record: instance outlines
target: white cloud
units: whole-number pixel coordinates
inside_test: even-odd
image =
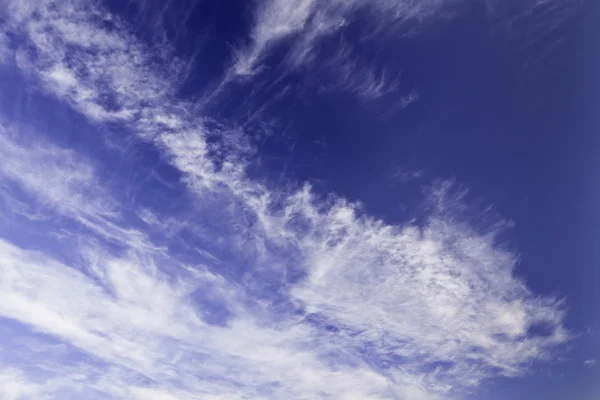
[[[10,368],[6,368],[0,371],[0,388],[3,398],[10,400],[16,400],[23,399],[27,397],[33,397],[38,394],[38,388],[33,385],[28,384],[26,380],[18,370]]]
[[[410,19],[421,20],[455,2],[451,0],[431,0],[419,2],[403,1],[391,1],[381,0],[369,2],[364,2],[356,0],[338,0],[327,2],[316,0],[304,0],[300,2],[292,2],[288,0],[266,0],[260,2],[255,11],[254,22],[250,35],[250,45],[238,51],[234,70],[236,74],[246,75],[255,73],[262,59],[271,48],[279,42],[292,36],[297,35],[291,39],[292,56],[296,67],[310,60],[315,47],[323,38],[336,32],[341,28],[347,25],[353,18],[351,13],[361,10],[365,12],[374,12],[376,16],[373,22],[375,29],[380,25],[393,26]]]
[[[97,189],[98,184],[93,167],[73,151],[57,147],[34,132],[25,128],[12,126],[0,121],[0,176],[6,179],[17,182],[41,202],[57,209],[64,213],[90,217],[108,217],[116,215],[116,205]]]
[[[0,397],[4,400],[27,400],[33,398],[43,400],[51,400],[56,398],[65,393],[82,393],[84,390],[84,376],[80,373],[74,372],[67,369],[60,369],[61,374],[45,379],[32,379],[25,370],[12,367],[0,367]],[[91,396],[85,398],[95,399],[99,397]]]
[[[14,320],[90,355],[93,367],[76,366],[89,388],[114,398],[243,399],[271,398],[430,399],[453,397],[478,387],[487,377],[522,375],[532,361],[550,358],[553,348],[567,340],[560,301],[536,296],[514,275],[516,256],[495,243],[496,226],[483,234],[454,216],[453,206],[464,204],[446,184],[431,189],[431,217],[422,225],[393,226],[361,214],[357,206],[334,196],[324,202],[307,186],[295,191],[274,189],[245,177],[245,164],[250,146],[208,141],[209,129],[192,105],[177,100],[173,94],[178,84],[178,61],[153,60],[150,52],[117,24],[108,31],[94,17],[107,18],[100,10],[74,0],[57,7],[51,0],[30,5],[12,0],[8,12],[9,26],[23,41],[18,64],[23,74],[37,79],[46,92],[67,103],[95,123],[120,121],[140,138],[156,145],[180,173],[197,200],[197,219],[184,222],[208,230],[214,242],[210,252],[190,239],[189,248],[197,247],[207,265],[188,265],[127,224],[90,165],[72,152],[51,144],[17,140],[13,127],[4,127],[0,136],[1,174],[62,214],[85,224],[107,241],[121,241],[127,250],[117,256],[104,241],[94,245],[73,244],[80,261],[73,265],[0,239],[0,316]],[[285,1],[266,3],[258,10],[252,45],[241,53],[241,70],[252,71],[270,44],[301,31],[323,36],[315,25],[323,16],[315,1],[305,1],[290,14]],[[438,2],[427,2],[413,8],[407,3],[376,2],[374,6],[396,19],[418,17]],[[51,395],[53,390],[37,385],[27,371],[7,370],[20,384],[12,392],[30,390]],[[387,78],[374,74],[361,90],[362,94],[385,93]],[[136,213],[145,223],[167,229],[177,222],[160,223],[154,212],[144,208]],[[334,2],[325,12],[350,10],[357,2]],[[537,324],[546,324],[551,332],[543,337],[529,332]],[[206,316],[221,309],[226,316],[217,324]],[[304,60],[313,45],[308,43],[299,57]],[[164,71],[176,71],[172,81]],[[351,70],[346,80],[356,79]]]
[[[57,337],[120,370],[107,388],[97,383],[92,386],[118,398],[171,398],[197,398],[202,395],[225,396],[229,393],[240,398],[261,398],[270,392],[284,394],[289,398],[315,397],[319,392],[346,398],[374,398],[390,384],[384,377],[363,367],[346,368],[342,366],[331,368],[316,356],[330,346],[324,342],[313,352],[314,341],[323,341],[311,327],[286,323],[264,328],[241,309],[229,326],[223,327],[208,325],[198,318],[188,293],[196,287],[204,291],[211,285],[217,285],[224,294],[233,289],[219,277],[207,273],[190,274],[184,269],[180,282],[172,285],[160,271],[140,264],[134,259],[116,260],[104,257],[95,267],[101,272],[94,276],[87,276],[75,268],[63,265],[41,254],[20,249],[2,240],[0,244],[2,275],[0,283],[1,315],[31,326],[37,331]],[[159,383],[158,387],[141,387],[124,372],[130,371]],[[23,382],[13,391],[38,390],[44,393],[42,388]],[[90,371],[83,371],[87,380],[95,381]],[[277,382],[278,386],[268,389],[268,382]],[[203,377],[215,377],[215,382]]]
[[[378,70],[372,61],[360,57],[352,51],[352,46],[344,40],[343,30],[354,22],[356,15],[368,16],[369,27],[362,35],[365,42],[377,33],[396,32],[409,33],[408,21],[423,24],[431,17],[445,18],[449,14],[454,13],[453,7],[461,3],[453,0],[399,1],[378,0],[366,2],[358,0],[336,0],[332,1],[304,0],[297,2],[286,0],[260,0],[254,12],[253,23],[247,43],[240,44],[234,51],[234,63],[225,80],[236,78],[247,79],[266,70],[273,74],[272,66],[265,65],[264,61],[273,50],[285,48],[285,66],[276,73],[296,72],[300,68],[309,68],[308,81],[319,71],[326,75],[319,83],[328,82],[322,89],[340,91],[354,94],[361,100],[374,100],[386,94],[399,91],[399,71]],[[417,100],[416,91],[410,90],[393,108],[401,108]],[[321,51],[319,47],[324,41],[338,34],[340,43],[333,46],[334,50]]]
[[[595,367],[596,365],[596,360],[592,359],[589,359],[584,361],[584,365],[590,368]]]
[[[48,220],[52,212],[71,218],[96,235],[108,240],[138,248],[159,249],[148,242],[144,234],[132,228],[124,228],[117,223],[121,219],[119,203],[109,195],[107,190],[97,176],[94,166],[87,160],[73,150],[57,146],[41,133],[21,124],[10,125],[5,123],[4,119],[0,119],[0,182],[4,183],[2,193],[7,212],[18,214],[34,221]],[[13,194],[6,183],[17,184],[31,199],[21,199]]]
[[[4,32],[0,32],[0,64],[8,63],[11,61],[12,53],[9,39],[5,33]]]
[[[391,176],[397,180],[401,183],[405,183],[416,180],[422,179],[425,175],[425,171],[421,170],[415,170],[398,167]]]
[[[274,45],[278,41],[292,34],[297,33],[305,29],[309,18],[314,11],[316,3],[314,0],[303,0],[296,2],[292,5],[288,0],[274,0],[259,4],[256,16],[256,22],[251,34],[251,44],[249,48],[242,48],[236,55],[236,61],[233,69],[237,75],[252,75],[255,71],[257,64],[264,55],[270,45]]]
[[[46,89],[54,93],[58,93],[75,108],[94,121],[116,121],[129,122],[142,116],[146,104],[154,104],[162,98],[169,87],[165,82],[167,78],[172,79],[182,72],[176,60],[172,60],[164,70],[152,69],[152,56],[165,56],[156,49],[156,54],[151,54],[129,36],[122,37],[123,30],[118,21],[93,4],[76,1],[63,1],[59,7],[55,1],[45,0],[32,5],[17,1],[8,1],[8,9],[11,16],[9,28],[16,34],[28,38],[32,47],[20,46],[17,50],[17,63],[20,69],[39,78]],[[113,30],[99,29],[103,24],[114,25]],[[169,118],[158,114],[153,116],[158,121]]]

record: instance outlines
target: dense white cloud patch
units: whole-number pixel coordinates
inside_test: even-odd
[[[15,57],[19,73],[96,124],[122,123],[141,140],[154,144],[177,170],[197,203],[198,221],[163,220],[151,209],[132,210],[148,225],[158,226],[169,239],[177,234],[176,224],[197,225],[217,239],[210,251],[200,248],[203,262],[185,262],[166,248],[156,245],[118,212],[121,206],[88,160],[35,134],[17,135],[28,128],[3,122],[0,131],[0,174],[51,211],[72,219],[86,228],[77,234],[101,239],[74,242],[70,251],[79,256],[71,263],[0,238],[0,316],[26,327],[41,345],[25,347],[31,365],[14,366],[0,356],[0,393],[5,398],[240,399],[430,399],[457,398],[492,377],[524,374],[530,363],[550,357],[554,348],[567,340],[560,301],[534,295],[514,274],[517,256],[496,243],[497,226],[482,233],[454,216],[454,207],[465,200],[452,198],[452,187],[439,182],[430,193],[431,214],[423,224],[390,225],[360,213],[358,206],[334,197],[325,202],[307,186],[294,191],[279,189],[251,180],[245,174],[246,159],[252,154],[252,144],[209,140],[210,128],[194,106],[175,98],[181,72],[178,60],[166,60],[134,38],[125,25],[99,7],[77,1],[28,3],[8,0],[6,30],[19,39]],[[314,42],[343,24],[345,15],[360,3],[304,1],[291,9],[285,0],[260,4],[248,46],[239,52],[235,73],[251,75],[270,46],[300,31],[303,36],[291,45],[299,64],[308,58]],[[379,1],[370,5],[395,21],[429,14],[440,7],[440,2],[403,3]],[[385,92],[386,75],[372,75],[357,95]],[[64,343],[66,354],[51,351],[53,341]],[[219,226],[202,225],[209,215],[218,216]],[[119,241],[125,249],[117,253],[109,243]],[[212,252],[235,255],[221,262]],[[546,334],[535,334],[537,326],[544,326]],[[350,70],[345,81],[356,79]]]

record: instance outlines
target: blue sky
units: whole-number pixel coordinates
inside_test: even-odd
[[[0,399],[179,399],[392,399],[403,400],[506,399],[595,399],[600,398],[598,288],[598,139],[600,93],[598,43],[599,13],[596,1],[547,0],[499,1],[425,0],[421,1],[355,0],[158,1],[4,0],[0,10]]]

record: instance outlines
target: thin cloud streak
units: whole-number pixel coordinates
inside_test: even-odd
[[[267,0],[259,2],[254,14],[254,22],[250,35],[250,44],[242,47],[237,51],[233,71],[237,75],[243,76],[252,75],[260,71],[260,64],[270,49],[282,41],[290,39],[291,43],[291,66],[300,67],[313,60],[315,48],[321,40],[335,33],[353,21],[353,13],[361,10],[365,13],[373,13],[375,17],[372,21],[374,30],[383,26],[393,28],[409,20],[423,20],[442,11],[459,2],[450,0],[431,0],[418,2],[378,0],[366,3],[358,0],[338,0],[327,2],[316,0],[306,0],[293,4],[288,0]]]

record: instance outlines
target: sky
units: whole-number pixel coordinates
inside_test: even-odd
[[[105,0],[0,0],[0,400],[56,399],[207,400],[285,399],[393,400],[598,399],[600,395],[600,301],[595,290],[600,284],[599,158],[600,96],[600,7],[593,0],[229,0]]]

